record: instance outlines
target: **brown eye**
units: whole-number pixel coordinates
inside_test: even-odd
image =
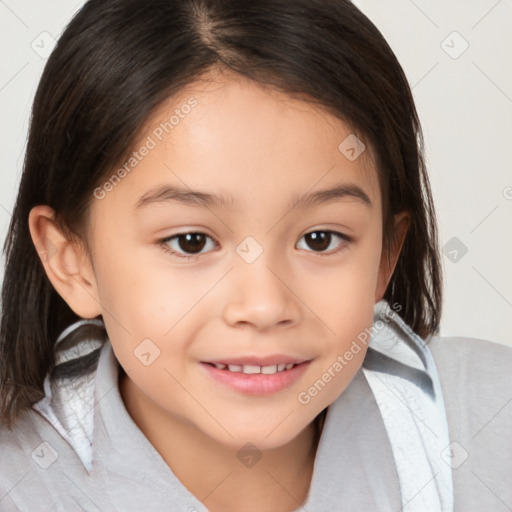
[[[188,233],[185,233],[174,235],[163,240],[161,242],[171,253],[184,258],[201,254],[204,248],[208,245],[208,241],[212,241],[212,247],[214,248],[215,244],[210,236],[199,232],[192,232]]]
[[[205,245],[206,236],[201,233],[187,233],[189,234],[180,235],[177,237],[179,248],[186,252],[191,252],[193,255],[201,251]]]
[[[331,234],[327,232],[316,231],[305,235],[306,243],[307,241],[308,246],[316,251],[325,251],[329,247],[331,240]]]
[[[348,241],[349,239],[347,236],[337,232],[324,230],[318,230],[306,234],[301,238],[305,240],[307,247],[315,252],[326,252],[330,247],[329,253],[337,252],[336,248],[343,245],[340,240]],[[336,240],[338,240],[338,244],[336,244]]]

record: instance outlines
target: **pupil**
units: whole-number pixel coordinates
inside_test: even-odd
[[[205,242],[205,236],[200,233],[190,233],[183,235],[179,238],[179,242],[180,248],[186,252],[200,252],[204,246]],[[185,241],[185,243],[181,242]]]
[[[313,232],[306,235],[309,239],[308,244],[312,249],[320,251],[324,251],[329,247],[331,234],[326,232]]]

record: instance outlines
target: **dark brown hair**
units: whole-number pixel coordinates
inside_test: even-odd
[[[35,96],[22,178],[5,245],[6,266],[2,292],[2,314],[0,328],[0,421],[9,426],[19,413],[44,396],[43,383],[46,373],[55,374],[54,343],[61,331],[77,318],[49,282],[29,233],[28,216],[34,205],[45,204],[56,210],[56,218],[70,235],[82,233],[95,188],[128,156],[145,122],[157,107],[212,68],[222,66],[288,94],[307,98],[349,124],[370,145],[375,155],[383,203],[384,250],[393,242],[393,214],[409,210],[411,221],[399,260],[384,297],[392,304],[401,304],[400,316],[422,337],[438,332],[441,310],[442,286],[434,208],[423,157],[423,136],[409,85],[400,64],[376,26],[347,0],[91,0],[73,17],[48,60]]]

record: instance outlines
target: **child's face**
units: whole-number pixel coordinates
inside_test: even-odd
[[[119,183],[98,193],[92,204],[89,233],[93,256],[94,284],[98,301],[116,356],[154,417],[195,427],[216,441],[237,448],[250,441],[261,448],[277,447],[295,438],[319,413],[342,393],[363,362],[367,347],[356,338],[372,325],[373,304],[383,296],[390,274],[381,259],[382,237],[381,197],[368,149],[352,162],[338,147],[351,132],[341,121],[309,105],[276,92],[269,94],[243,78],[223,82],[195,84],[154,117],[135,148],[141,159]],[[271,375],[247,375],[214,368],[211,362],[238,364],[253,357],[265,366],[305,361],[294,369]],[[293,199],[337,186],[357,188],[365,193],[372,205],[351,194],[292,208]],[[188,203],[170,199],[171,193],[154,194],[155,188],[177,187],[185,194],[196,191],[232,199],[227,205],[208,204],[208,208],[190,196]],[[163,244],[160,240],[185,233],[202,233],[203,236],[175,239]],[[165,246],[183,255],[200,254],[189,260],[164,250]],[[328,229],[348,236],[352,241],[327,233]],[[175,114],[166,132],[160,124],[167,121]],[[149,194],[153,199],[136,204]]]

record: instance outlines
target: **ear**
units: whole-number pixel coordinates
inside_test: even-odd
[[[95,276],[90,258],[86,250],[68,239],[55,221],[55,211],[47,205],[40,205],[33,208],[29,215],[29,228],[32,240],[38,253],[46,273],[51,283],[57,292],[75,313],[82,318],[94,318],[101,314],[101,310]]]
[[[395,223],[396,241],[394,245],[390,248],[388,252],[382,252],[375,295],[375,302],[377,302],[383,298],[396,266],[405,238],[409,226],[410,218],[408,212],[402,212],[399,214],[395,215]]]

